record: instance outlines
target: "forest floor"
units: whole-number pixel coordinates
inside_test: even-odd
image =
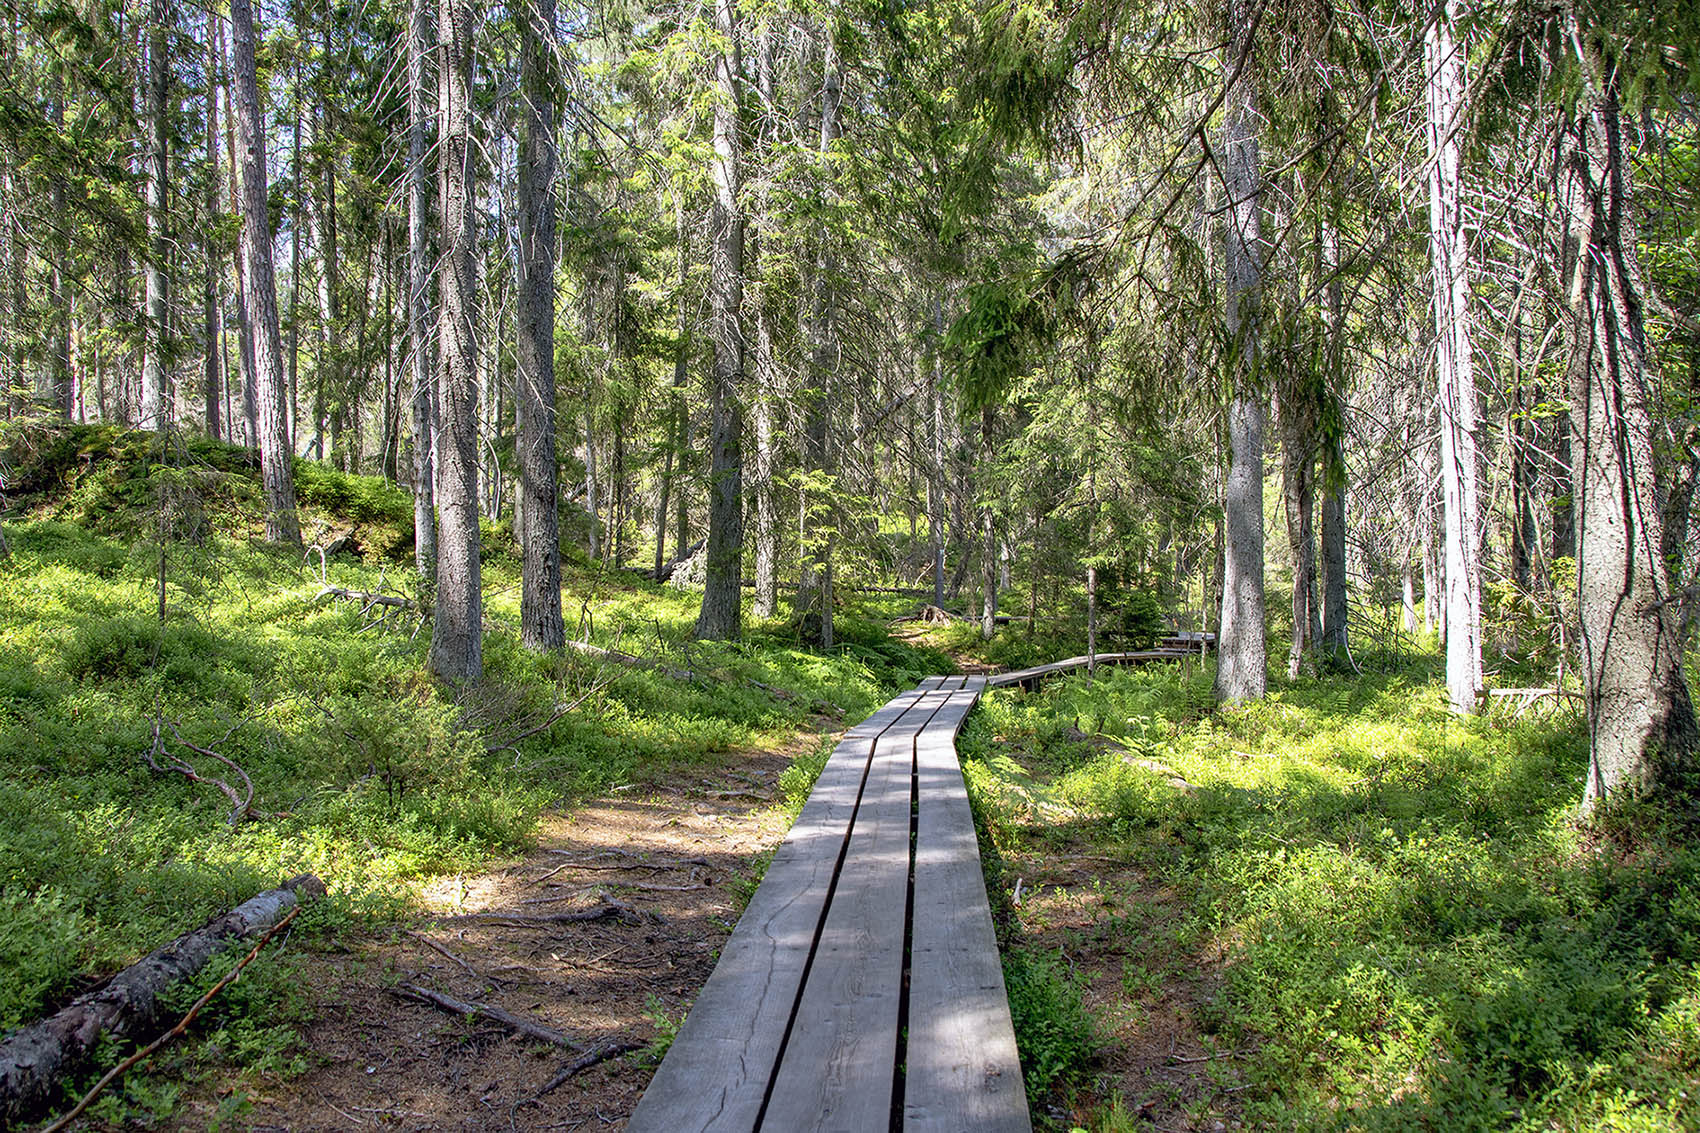
[[[423,894],[424,911],[412,924],[341,934],[341,951],[322,957],[310,995],[315,1019],[302,1033],[312,1068],[297,1078],[267,1083],[249,1075],[207,1078],[178,1108],[173,1128],[204,1130],[220,1111],[235,1118],[227,1125],[256,1130],[552,1130],[621,1129],[650,1079],[657,1042],[678,1023],[710,973],[765,856],[791,824],[779,801],[778,778],[794,759],[818,747],[818,734],[802,730],[781,749],[727,753],[722,766],[664,782],[643,782],[542,821],[535,851],[494,869],[440,880]],[[562,1032],[584,1050],[558,1049],[483,1018],[467,1018],[405,996],[406,983],[498,1008]],[[585,922],[527,924],[465,918],[506,912],[523,919],[597,908],[613,901],[632,911]],[[569,1065],[612,1044],[633,1048],[585,1068],[540,1097],[539,1092]]]

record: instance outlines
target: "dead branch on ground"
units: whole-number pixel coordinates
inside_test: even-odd
[[[453,1014],[485,1018],[498,1023],[514,1032],[571,1050],[582,1050],[583,1046],[563,1033],[533,1020],[518,1016],[491,1005],[460,1000],[451,996],[411,983],[404,983],[394,990],[394,994],[421,1001]]]

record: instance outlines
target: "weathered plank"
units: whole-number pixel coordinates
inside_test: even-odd
[[[852,831],[848,850],[761,1127],[773,1131],[834,1130],[857,1131],[890,1127],[902,988],[910,847],[912,774],[916,737],[952,694],[931,690],[877,741],[865,791]]]
[[[1031,684],[1043,678],[1088,666],[1090,662],[1087,656],[1078,656],[1040,666],[994,675],[986,679],[989,688]],[[1154,650],[1096,654],[1095,663],[1101,666],[1135,664],[1159,661],[1183,660],[1198,655],[1196,650],[1158,649]]]
[[[955,695],[920,736],[916,750],[918,808],[916,837],[911,966],[903,1116],[904,1133],[1026,1133],[1031,1127],[995,935],[989,912],[974,824],[955,746],[955,736],[986,681],[980,679]]]
[[[630,1119],[628,1130],[679,1133],[692,1130],[746,1133],[754,1128],[798,995],[870,762],[870,754],[880,735],[905,715],[924,694],[917,690],[898,697],[848,733],[832,754],[795,825],[775,853],[765,875],[652,1082]]]

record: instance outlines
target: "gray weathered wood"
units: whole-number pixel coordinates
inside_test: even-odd
[[[1031,684],[1046,677],[1089,666],[1089,657],[1079,656],[1039,666],[990,676],[986,685],[993,688]],[[1181,649],[1158,649],[1141,651],[1097,654],[1094,660],[1098,666],[1138,664],[1161,661],[1180,660],[1199,655],[1196,648]]]
[[[664,1133],[753,1129],[793,1011],[852,814],[856,807],[874,741],[923,695],[917,690],[901,695],[849,732],[830,757],[796,824],[775,853],[763,879],[629,1124],[628,1130]]]
[[[953,742],[963,720],[989,682],[985,677],[930,677],[850,730],[831,756],[797,824],[780,849],[628,1127],[644,1131],[725,1130],[875,1130],[888,1128],[900,1102],[906,1130],[1029,1130],[1030,1124],[968,802]],[[918,790],[911,889],[911,802]],[[901,1031],[905,994],[909,1005],[906,1048]],[[905,959],[913,966],[906,994]]]
[[[918,795],[909,1016],[903,1116],[904,1133],[1019,1133],[1030,1129],[1030,1119],[968,798],[955,749],[955,736],[985,681],[955,694],[918,741],[916,759]]]
[[[835,1130],[856,1131],[889,1128],[901,1006],[910,844],[911,786],[916,738],[951,694],[938,690],[927,694],[879,739],[844,864],[761,1128],[774,1131]]]

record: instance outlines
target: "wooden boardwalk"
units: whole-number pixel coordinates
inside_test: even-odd
[[[849,732],[832,753],[796,824],[779,849],[627,1127],[635,1133],[791,1131],[1028,1131],[1031,1127],[971,814],[955,749],[955,734],[988,682],[979,677],[933,677],[887,704]]]

